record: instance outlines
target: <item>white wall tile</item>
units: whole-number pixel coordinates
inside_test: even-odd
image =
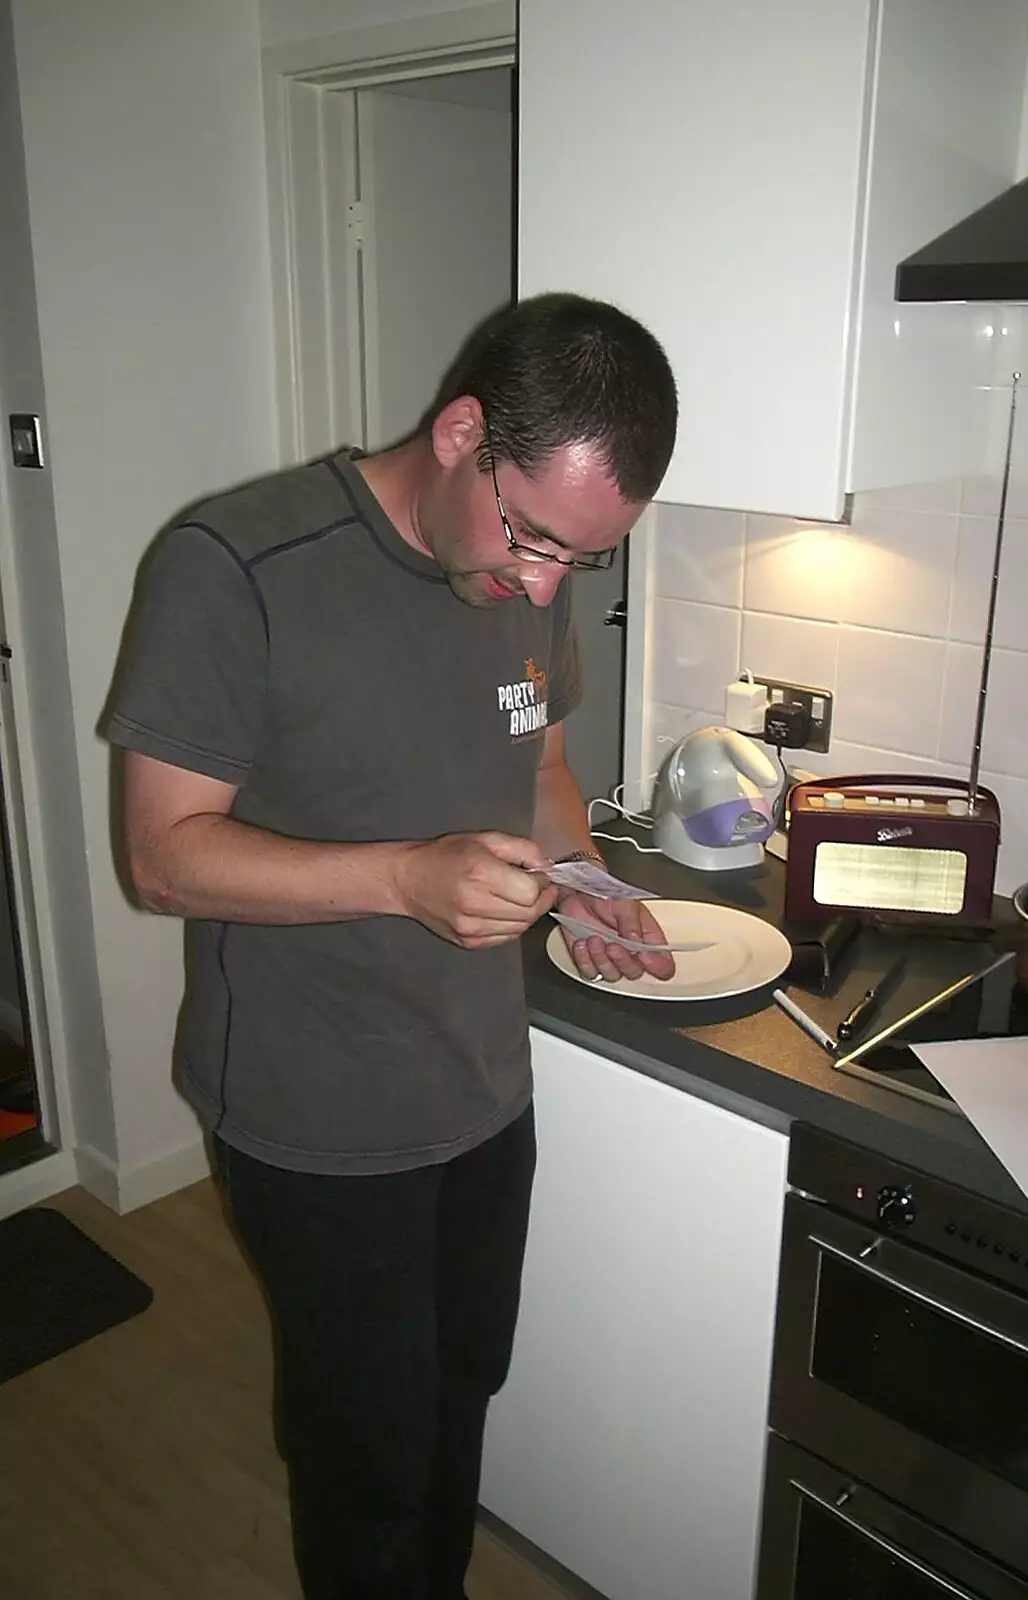
[[[631,809],[643,809],[650,804],[654,779],[674,745],[688,733],[704,726],[723,722],[724,709],[699,709],[653,701],[649,708],[645,739],[644,777],[639,790],[625,795],[625,802]],[[612,817],[613,813],[598,807],[595,814],[597,826],[602,826],[603,817]]]
[[[859,492],[854,497],[852,525],[856,526],[872,512],[929,512],[946,513],[959,511],[961,502],[962,481],[958,476],[950,479],[929,483],[905,485]]]
[[[744,610],[742,624],[741,666],[764,678],[774,676],[835,691],[837,673],[838,631],[833,625]]]
[[[663,504],[656,507],[656,534],[653,554],[656,592],[659,596],[736,607],[742,604],[745,521],[742,513],[712,509]]]
[[[975,644],[984,642],[997,528],[996,518],[964,517],[959,520],[957,558],[949,632],[950,638]],[[1028,520],[1008,520],[1005,524],[997,600],[994,643],[1009,648],[1024,648],[1028,642]]]
[[[691,707],[706,706],[720,707],[719,718],[723,718],[725,688],[737,675],[739,669],[740,613],[737,609],[716,607],[669,599],[657,599],[653,609],[655,637],[650,669],[649,688],[652,699],[667,704]]]
[[[884,750],[931,757],[937,754],[945,651],[942,641],[843,627],[839,631],[839,652],[834,720],[837,740]]]
[[[847,545],[845,581],[840,584],[839,620],[864,627],[937,637],[946,636],[952,580],[956,559],[958,519],[953,515],[873,509],[854,521]]]
[[[746,518],[746,550],[744,600],[745,609],[832,622],[838,621],[842,580],[845,574],[848,531],[820,524],[798,524],[785,518],[749,514]]]
[[[991,665],[982,753],[983,764],[991,770],[1028,779],[1028,653],[994,649]],[[946,649],[945,678],[940,729],[940,755],[947,760],[964,762],[965,768],[970,759],[980,683],[982,650],[978,647],[952,643]]]
[[[943,762],[933,757],[919,757],[906,752],[886,750],[846,741],[833,741],[834,766],[830,769],[838,775],[880,775],[893,773],[965,779],[967,775],[966,762],[963,767]]]
[[[981,666],[981,649],[970,645],[950,643],[946,648],[939,742],[939,755],[943,760],[961,764],[966,776],[971,753]]]
[[[984,472],[964,480],[960,508],[968,514],[996,517],[999,509],[1002,472],[1009,433],[1011,378],[1014,370],[1024,370],[1024,323],[1016,318],[1016,308],[997,307],[993,324],[996,328],[998,349],[992,387],[977,388],[970,399],[969,428],[983,442],[977,446],[977,454],[984,454],[986,467]],[[1028,401],[1023,381],[1020,388],[1011,453],[1011,469],[1006,511],[1010,517],[1028,517],[1028,417],[1024,415]]]

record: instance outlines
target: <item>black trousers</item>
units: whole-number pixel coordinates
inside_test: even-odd
[[[268,1295],[276,1339],[278,1440],[288,1468],[295,1557],[306,1600],[461,1600],[475,1524],[483,1435],[488,1401],[507,1374],[515,1325],[535,1154],[534,1120],[531,1108],[493,1139],[448,1163],[384,1176],[338,1177],[296,1173],[267,1165],[216,1140],[219,1167],[237,1229]]]

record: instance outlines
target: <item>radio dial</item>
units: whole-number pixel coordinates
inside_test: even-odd
[[[916,1219],[917,1213],[916,1203],[909,1187],[885,1186],[879,1192],[877,1199],[877,1218],[883,1226],[891,1228],[902,1228],[911,1226]]]

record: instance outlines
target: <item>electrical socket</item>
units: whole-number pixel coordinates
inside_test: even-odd
[[[754,672],[754,681],[766,687],[770,704],[792,701],[802,703],[810,715],[810,736],[803,747],[813,752],[826,753],[829,749],[833,710],[833,693],[821,688],[793,683],[786,680],[771,679]]]

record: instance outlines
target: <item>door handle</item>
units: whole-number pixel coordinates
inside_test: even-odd
[[[894,1289],[911,1297],[952,1320],[1008,1346],[1028,1356],[1028,1344],[1019,1339],[944,1302],[900,1277],[886,1271],[864,1256],[855,1256],[841,1247],[812,1233],[808,1236],[812,1243],[829,1254],[847,1263],[857,1270]]]
[[[615,626],[624,628],[627,623],[627,602],[622,599],[612,605],[607,611],[604,618],[604,626]]]

